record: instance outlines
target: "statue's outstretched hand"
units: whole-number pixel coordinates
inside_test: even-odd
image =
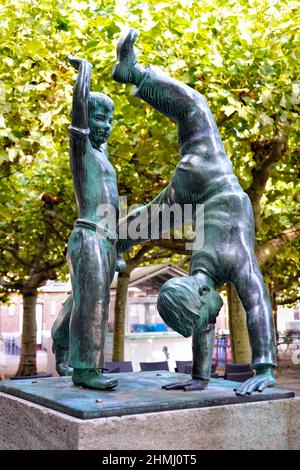
[[[79,70],[80,65],[83,63],[87,63],[92,67],[88,62],[83,59],[79,58],[76,58],[72,56],[69,56],[69,61],[72,66],[77,70]]]
[[[162,386],[162,389],[169,390],[179,390],[190,391],[194,391],[198,390],[198,391],[206,389],[208,382],[204,380],[200,379],[191,379],[191,380],[179,382]]]
[[[274,386],[276,384],[276,380],[274,376],[273,367],[264,365],[262,365],[257,368],[255,376],[249,379],[236,388],[234,390],[237,396],[241,396],[250,395],[255,391],[262,392],[265,388]]]

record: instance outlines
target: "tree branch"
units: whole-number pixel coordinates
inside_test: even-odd
[[[291,276],[291,274],[288,278],[288,282],[286,279],[278,279],[278,277],[277,277],[271,281],[271,287],[273,291],[274,291],[276,295],[280,295],[280,291],[286,290],[292,288],[294,283],[299,282],[300,275],[299,271],[296,275]]]
[[[61,260],[56,263],[49,265],[51,264],[44,266],[43,270],[48,271],[52,271],[50,270],[56,269],[62,266],[66,263],[65,259],[63,259]]]
[[[190,243],[193,241],[184,240],[164,239],[160,239],[155,242],[149,242],[154,246],[158,246],[172,252],[173,253],[185,255],[189,255],[191,251],[192,250],[187,250],[185,247],[186,243]]]
[[[13,290],[20,290],[23,286],[23,282],[18,279],[17,280],[13,280],[13,282],[10,282],[6,281],[2,276],[0,279],[0,286],[3,288],[8,289],[8,291]]]
[[[284,305],[288,305],[293,304],[299,301],[300,301],[300,296],[298,295],[295,296],[288,299],[283,300],[277,299],[277,304],[282,306]]]
[[[234,111],[233,113],[228,116],[223,112],[221,114],[217,120],[217,125],[220,126],[221,126],[226,122],[230,120],[236,115],[237,111]]]
[[[56,234],[59,239],[65,242],[66,242],[66,238],[62,235],[60,233],[55,227],[52,222],[48,221],[50,220],[44,219],[47,220],[48,225],[51,226],[52,231]]]
[[[72,230],[74,227],[74,225],[65,220],[62,216],[55,211],[53,210],[45,210],[44,213],[44,217],[47,222],[47,220],[48,216],[50,220],[52,220],[54,219],[58,221],[68,228]]]
[[[14,258],[23,266],[31,268],[32,267],[32,263],[27,260],[26,260],[20,256],[19,255],[17,249],[14,248],[14,247],[7,245],[0,245],[0,249],[1,249],[4,251],[6,251],[13,255]]]
[[[40,247],[35,256],[34,255],[33,268],[32,266],[33,271],[38,271],[38,269],[37,269],[40,264],[44,254],[47,250],[50,237],[49,223],[45,223],[45,230],[42,239]]]
[[[136,154],[133,154],[130,161],[134,166],[138,174],[140,174],[151,180],[153,183],[153,180],[157,183],[161,185],[165,185],[167,183],[166,182],[162,176],[158,173],[156,173],[149,171],[148,166],[144,165],[143,165],[138,161],[137,156]]]
[[[256,248],[256,254],[258,261],[261,266],[269,259],[276,255],[277,252],[286,244],[300,239],[300,220],[290,227],[266,242]]]
[[[14,171],[10,172],[7,173],[2,176],[0,176],[0,180],[8,178],[14,174],[15,174],[21,171],[25,168],[30,165],[32,165],[32,164],[31,160],[30,163],[27,163],[22,166],[21,166]]]
[[[261,141],[255,141],[250,144],[256,166],[252,169],[252,182],[250,186],[246,191],[251,201],[253,209],[255,222],[256,232],[261,228],[260,219],[261,211],[260,202],[268,180],[270,172],[275,163],[281,159],[285,151],[285,144],[287,139],[287,135],[276,135],[273,139]]]
[[[141,261],[143,257],[152,247],[153,246],[149,246],[149,243],[145,243],[141,248],[136,254],[127,261],[126,261],[128,266],[133,268],[138,265]]]
[[[152,253],[149,254],[148,257],[145,258],[150,261],[160,259],[165,257],[169,255],[170,253],[170,251],[168,250],[159,250],[158,252]]]
[[[179,262],[178,265],[179,268],[183,268],[184,267],[186,263],[190,261],[191,257],[192,256],[188,255],[186,256],[182,259],[183,260]]]

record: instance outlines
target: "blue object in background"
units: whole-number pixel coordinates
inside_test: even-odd
[[[167,331],[167,326],[164,324],[159,323],[155,323],[153,324],[133,324],[131,325],[133,332],[139,333],[150,332],[162,332]]]
[[[147,331],[146,328],[147,325],[143,324],[132,324],[132,328],[133,332],[139,333],[143,333]]]
[[[4,342],[5,346],[5,353],[8,355],[20,355],[21,350],[17,345],[15,341],[15,338],[11,337],[7,337],[9,338],[5,338]]]
[[[168,331],[167,330],[167,326],[165,324],[159,323],[157,323],[152,325],[154,327],[153,331],[160,332]]]
[[[227,338],[224,334],[224,336],[220,336],[216,338],[216,358],[218,366],[219,367],[225,367],[225,366],[227,362]]]

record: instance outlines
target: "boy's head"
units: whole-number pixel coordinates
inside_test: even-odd
[[[161,287],[157,303],[158,310],[164,322],[174,330],[185,337],[191,336],[194,331],[204,331],[209,323],[214,323],[217,316],[223,303],[221,297],[212,285],[205,284],[198,278],[194,276],[184,276],[170,279]]]
[[[99,148],[101,145],[107,141],[111,133],[112,128],[111,126],[113,117],[114,109],[114,104],[112,100],[106,95],[102,93],[96,92],[91,92],[89,96],[88,103],[88,118],[90,133],[90,139],[93,147]]]

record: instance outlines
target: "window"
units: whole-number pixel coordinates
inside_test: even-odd
[[[42,343],[42,329],[43,323],[42,325],[43,315],[43,305],[41,304],[36,304],[36,328],[37,326],[36,339],[37,345],[43,344]]]
[[[56,303],[57,305],[56,301],[51,301],[50,304],[50,314],[51,316],[55,316],[56,314]]]
[[[13,316],[15,312],[15,304],[10,304],[8,310],[8,314],[9,316]]]
[[[143,299],[143,301],[137,301],[134,298],[129,304],[129,329],[130,333],[162,332],[172,331],[163,321],[159,315],[156,305],[156,300],[152,302],[147,301],[147,299]]]

